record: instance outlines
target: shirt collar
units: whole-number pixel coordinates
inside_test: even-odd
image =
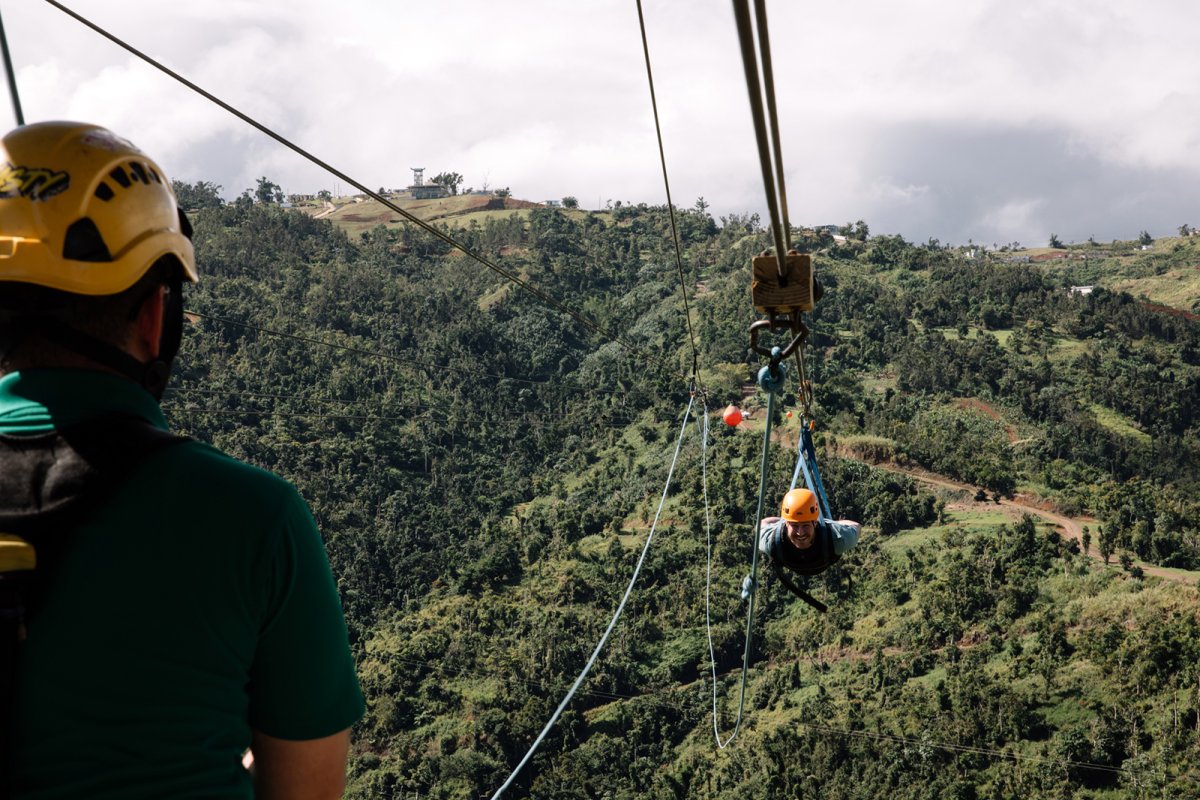
[[[0,433],[20,435],[42,433],[71,426],[95,417],[116,414],[134,415],[145,419],[156,427],[167,431],[168,427],[157,401],[141,387],[124,377],[92,370],[56,368],[25,370],[4,375],[0,380]]]

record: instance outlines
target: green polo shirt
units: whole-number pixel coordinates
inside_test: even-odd
[[[345,730],[361,716],[363,707],[339,599],[320,536],[304,501],[288,482],[195,441],[160,449],[145,460],[92,518],[73,532],[69,550],[50,588],[48,601],[30,627],[19,658],[13,783],[18,798],[252,798],[252,784],[239,762],[254,729],[282,739],[314,739]],[[0,377],[0,434],[23,435],[64,427],[102,414],[133,413],[166,430],[167,425],[155,400],[126,378],[82,370],[35,370]]]

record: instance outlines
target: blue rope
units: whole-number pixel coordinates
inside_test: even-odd
[[[833,519],[830,507],[817,464],[814,445],[810,429],[807,425],[802,425],[797,461],[790,485],[791,490],[796,487],[799,476],[803,472],[806,487],[816,495],[820,504],[825,519]]]
[[[670,467],[656,514],[632,576],[621,600],[609,624],[591,655],[587,663],[526,754],[501,787],[492,796],[491,800],[498,800],[508,788],[535,753],[546,735],[557,721],[589,673],[620,617],[635,585],[655,532],[667,495],[695,398],[693,395],[686,410]]]
[[[802,436],[801,441],[806,461],[811,469],[811,476],[815,489],[813,489],[819,498],[827,519],[832,519],[829,501],[822,481],[817,463],[816,454],[810,427],[806,426],[802,428]]]
[[[716,716],[716,688],[715,657],[713,661],[714,689],[714,731],[718,748],[724,750],[738,735],[743,716],[752,639],[752,629],[758,560],[758,541],[767,484],[770,439],[775,401],[775,391],[768,391],[768,401],[764,433],[762,458],[760,468],[760,486],[752,538],[752,557],[751,570],[745,585],[748,596],[746,631],[738,707],[734,729],[725,742],[721,742]]]

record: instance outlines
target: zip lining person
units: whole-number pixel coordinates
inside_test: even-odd
[[[826,607],[796,587],[784,576],[783,569],[804,576],[821,574],[839,560],[841,556],[857,545],[861,531],[860,523],[850,520],[820,519],[819,503],[813,492],[806,488],[795,488],[786,493],[781,503],[780,516],[767,517],[760,522],[758,550],[770,560],[780,580],[796,595],[823,612]]]
[[[196,441],[170,433],[159,404],[183,331],[182,283],[198,280],[190,229],[163,171],[136,147],[101,127],[49,121],[17,128],[0,139],[0,658],[0,769],[0,796],[16,798],[336,798],[344,789],[350,727],[365,711],[341,605],[321,538],[306,504],[289,482]],[[253,774],[242,765],[248,747]]]

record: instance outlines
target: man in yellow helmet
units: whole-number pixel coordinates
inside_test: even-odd
[[[860,523],[849,520],[820,520],[819,505],[814,493],[806,488],[797,488],[789,491],[782,500],[780,516],[764,518],[760,525],[759,551],[771,559],[773,564],[803,575],[815,575],[827,569],[845,553],[857,544],[861,528]]]
[[[159,404],[182,335],[182,283],[197,280],[190,228],[161,169],[134,145],[95,125],[55,122],[20,127],[0,139],[0,546],[23,548],[24,559],[0,561],[0,654],[0,698],[0,795],[45,798],[257,797],[334,798],[343,789],[350,728],[364,710],[341,607],[319,533],[303,500],[289,483],[198,442],[170,434]],[[256,763],[253,777],[241,764],[248,746]]]

